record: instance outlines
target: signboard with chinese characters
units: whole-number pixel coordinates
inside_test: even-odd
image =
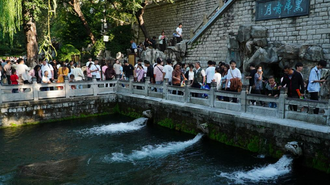
[[[307,15],[309,14],[310,4],[310,0],[258,0],[256,3],[256,20],[263,20],[290,17]]]

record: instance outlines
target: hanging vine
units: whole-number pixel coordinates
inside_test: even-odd
[[[44,53],[44,55],[45,59],[49,61],[53,58],[52,53],[54,50],[55,56],[57,56],[57,52],[55,48],[52,44],[51,34],[50,29],[50,19],[54,16],[56,16],[56,11],[57,5],[56,0],[53,0],[53,8],[51,5],[51,0],[48,0],[48,6],[47,29],[47,33],[44,37],[44,40],[40,46],[39,50],[39,54]]]
[[[6,33],[7,34],[9,35],[11,46],[13,43],[13,38],[15,33],[20,29],[22,17],[22,0],[0,0],[0,31],[4,37]]]

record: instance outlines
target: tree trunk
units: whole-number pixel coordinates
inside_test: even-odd
[[[149,38],[149,34],[145,26],[143,16],[145,9],[145,8],[147,5],[147,3],[144,3],[140,6],[144,7],[142,8],[138,11],[137,11],[135,15],[138,21],[140,29],[141,29],[143,33],[145,38]]]
[[[72,1],[74,2],[69,4],[72,5],[74,9],[74,10],[78,15],[78,16],[82,22],[93,44],[97,43],[96,42],[96,40],[90,28],[88,23],[85,18],[82,11],[81,10],[80,5],[80,1],[78,0],[74,0]]]
[[[38,62],[38,49],[37,34],[36,23],[34,19],[32,14],[29,12],[32,10],[27,9],[25,5],[24,6],[24,1],[22,1],[23,20],[23,26],[24,32],[26,36],[26,54],[27,60],[26,65],[30,67],[31,67]],[[27,19],[28,17],[28,21]]]

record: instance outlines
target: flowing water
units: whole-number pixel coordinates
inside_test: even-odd
[[[54,123],[0,130],[0,184],[104,184],[218,184],[330,184],[329,175],[318,171],[296,165],[292,158],[285,156],[278,160],[221,144],[205,138],[200,134],[196,136],[182,133],[156,126],[145,126],[146,118],[140,118],[135,120],[117,115]]]

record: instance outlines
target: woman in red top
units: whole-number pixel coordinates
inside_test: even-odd
[[[17,76],[16,71],[15,69],[12,69],[12,75],[10,76],[10,80],[12,85],[18,85],[18,81],[19,77]],[[18,89],[12,89],[12,93],[18,93]]]

